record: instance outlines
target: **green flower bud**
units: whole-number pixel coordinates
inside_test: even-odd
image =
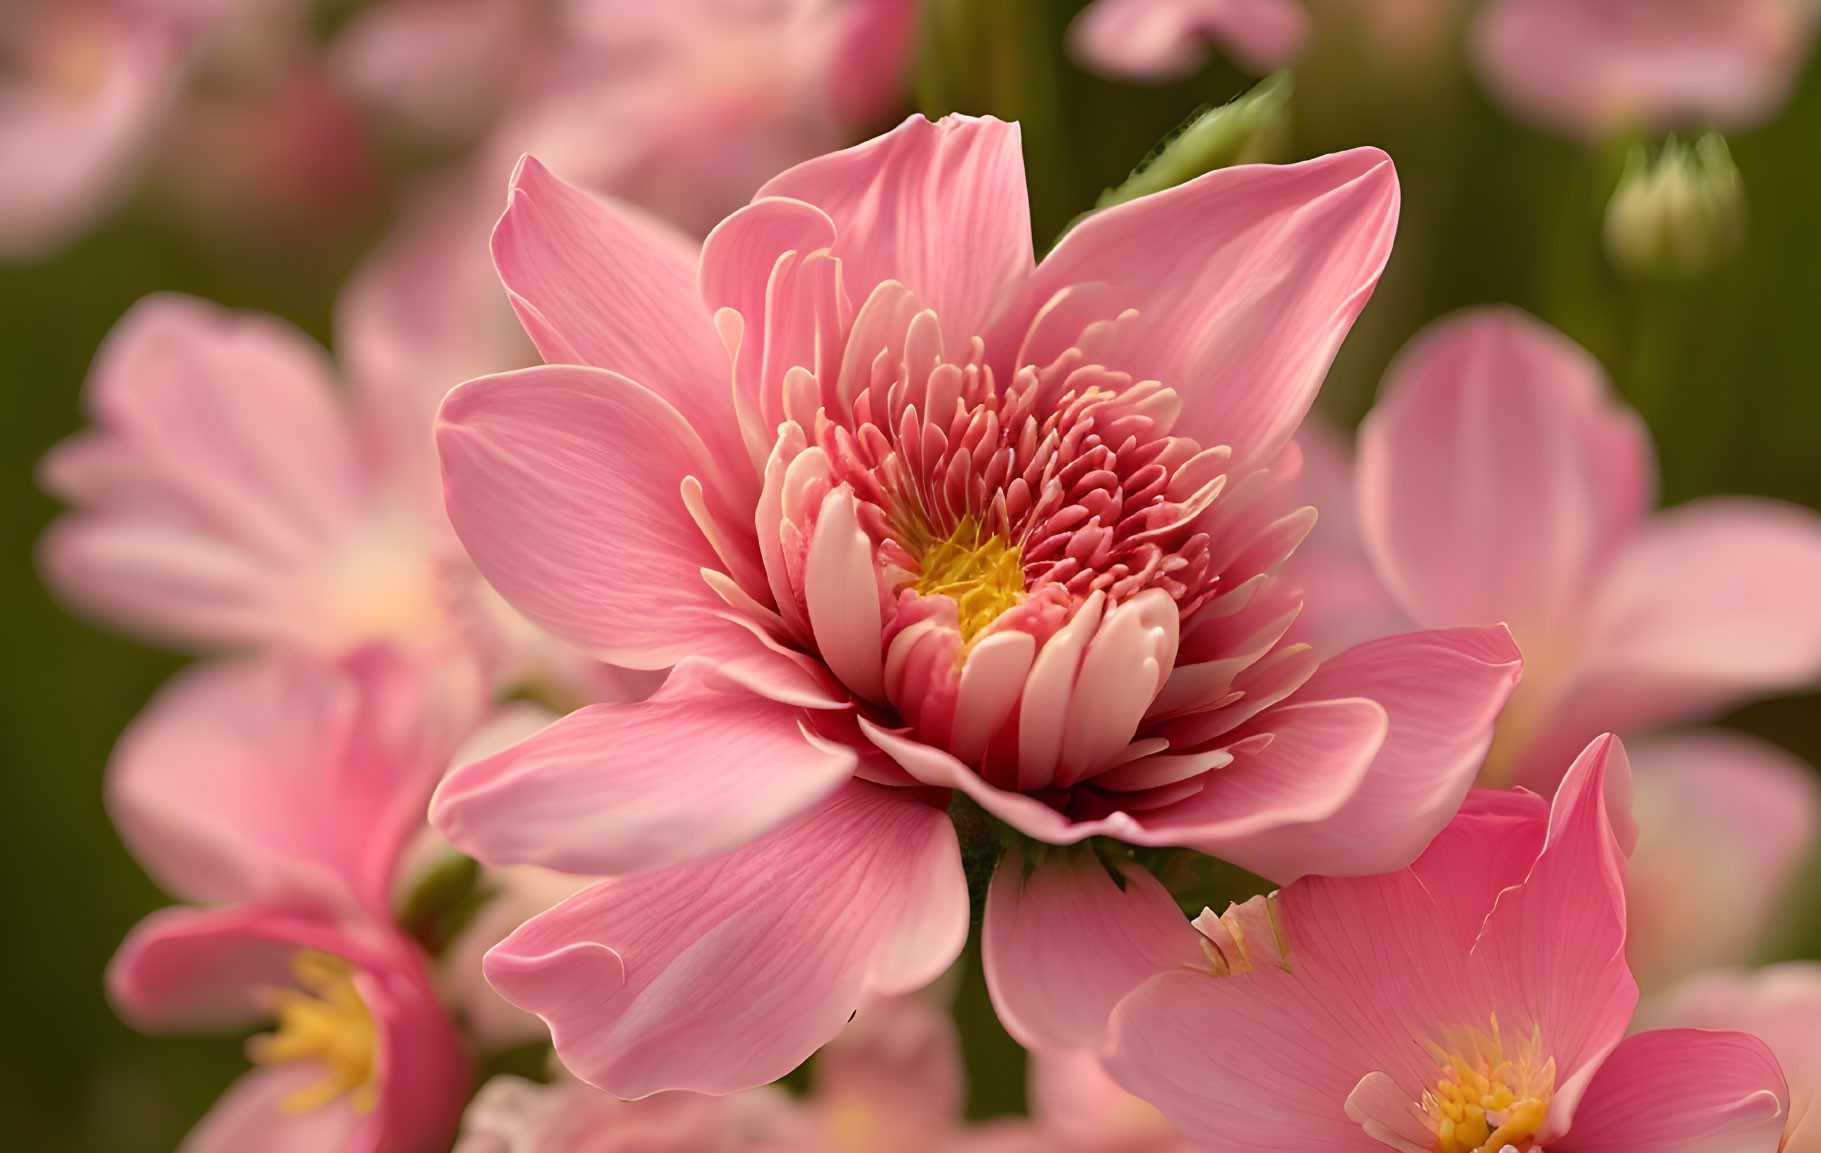
[[[1670,136],[1653,160],[1642,145],[1634,147],[1605,215],[1604,243],[1611,264],[1622,273],[1653,279],[1687,280],[1701,277],[1742,248],[1748,226],[1744,183],[1724,140],[1718,133],[1710,132],[1691,144]]]

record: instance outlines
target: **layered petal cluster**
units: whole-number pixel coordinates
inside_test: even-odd
[[[1592,138],[1631,127],[1656,130],[1716,123],[1728,128],[1747,127],[1774,114],[1783,103],[1812,44],[1816,17],[1814,7],[1803,0],[1493,0],[1478,13],[1472,37],[1474,56],[1487,86],[1516,114],[1563,133]]]
[[[832,1033],[864,993],[906,989],[946,967],[966,933],[966,899],[945,803],[954,789],[1023,835],[1060,845],[1098,836],[1210,851],[1277,878],[1399,868],[1444,824],[1464,793],[1519,668],[1508,634],[1496,626],[1384,638],[1323,663],[1284,639],[1302,595],[1275,575],[1315,515],[1275,508],[1298,457],[1289,440],[1387,257],[1398,189],[1384,154],[1366,149],[1293,166],[1232,168],[1088,219],[1034,267],[1016,128],[993,120],[913,118],[887,137],[786,171],[711,234],[698,261],[633,213],[588,199],[526,160],[493,244],[502,277],[548,366],[469,382],[444,402],[439,434],[451,520],[486,578],[527,617],[600,658],[635,667],[680,666],[650,702],[583,709],[512,750],[455,771],[438,794],[432,817],[458,846],[487,862],[626,876],[533,920],[489,955],[489,976],[508,998],[546,1018],[566,1063],[583,1078],[629,1096],[674,1087],[724,1092],[781,1075]]]
[[[1657,1028],[1740,1029],[1757,1035],[1771,1048],[1789,1082],[1790,1107],[1784,1129],[1780,1153],[1814,1153],[1821,1148],[1821,1026],[1821,966],[1811,962],[1787,962],[1754,973],[1714,972],[1691,980],[1645,1014]]]
[[[1204,62],[1207,43],[1213,42],[1252,72],[1267,73],[1290,63],[1300,51],[1308,35],[1308,16],[1297,0],[1097,0],[1076,17],[1069,32],[1071,50],[1084,64],[1110,77],[1156,82],[1179,79],[1195,71]]]
[[[346,1150],[350,1153],[437,1153],[452,1137],[471,1076],[458,1036],[441,1008],[419,949],[393,926],[387,902],[393,871],[405,840],[421,826],[425,801],[465,724],[417,663],[375,648],[336,664],[281,657],[203,667],[174,681],[122,738],[107,778],[110,811],[126,843],[165,890],[198,904],[156,912],[134,929],[109,967],[109,993],[122,1015],[143,1030],[230,1029],[270,1020],[276,1028],[249,1041],[248,1054],[260,1067],[237,1083],[187,1139],[184,1153],[239,1153],[250,1148]]]
[[[1306,878],[1271,896],[1196,921],[1202,961],[1161,971],[1122,999],[1113,1017],[1107,1065],[1122,1084],[1158,1106],[1192,1141],[1230,1150],[1401,1150],[1410,1153],[1497,1153],[1505,1149],[1573,1151],[1777,1150],[1790,1106],[1785,1080],[1768,1045],[1747,1033],[1670,1029],[1624,1037],[1637,992],[1625,963],[1624,852],[1633,830],[1624,811],[1629,787],[1624,753],[1614,737],[1601,737],[1571,767],[1551,807],[1527,792],[1477,793],[1416,863],[1397,873],[1361,879]]]

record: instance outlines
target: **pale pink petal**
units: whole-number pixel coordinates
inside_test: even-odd
[[[837,1032],[869,992],[904,992],[933,980],[958,954],[967,932],[967,896],[952,826],[944,812],[894,790],[854,781],[805,818],[725,857],[604,883],[531,920],[487,955],[486,974],[506,998],[546,1019],[564,1064],[579,1076],[619,1096],[638,1097],[673,1087],[723,1094],[781,1077]]]
[[[528,156],[514,175],[507,210],[493,234],[493,257],[523,324],[547,362],[603,367],[646,386],[676,409],[719,460],[731,464],[745,459],[727,396],[728,358],[696,286],[697,246],[670,227],[628,206],[607,204],[563,183]],[[751,470],[734,467],[727,477],[740,495],[757,493]]]
[[[639,668],[661,668],[714,645],[737,627],[721,619],[726,605],[701,578],[702,569],[722,569],[722,562],[694,522],[679,492],[685,476],[712,477],[717,469],[685,416],[648,389],[614,373],[592,368],[545,366],[469,382],[451,393],[440,414],[438,436],[451,521],[483,575],[518,609],[537,624],[608,662]],[[722,527],[739,548],[757,550],[723,509]]]
[[[313,915],[295,916],[276,909],[252,906],[206,909],[177,906],[155,912],[135,926],[112,959],[107,972],[107,991],[116,1010],[138,1030],[157,1031],[239,1027],[265,1018],[270,1009],[262,990],[291,985],[291,961],[298,949],[313,949],[343,957],[357,951],[349,937]]]
[[[1821,1146],[1821,1028],[1821,963],[1798,961],[1769,966],[1756,972],[1716,972],[1699,976],[1683,984],[1661,1004],[1648,1007],[1645,1022],[1655,1027],[1682,1026],[1704,1029],[1743,1029],[1768,1042],[1790,1086],[1790,1106],[1783,1153],[1817,1153]]]
[[[1782,104],[1809,48],[1813,33],[1813,11],[1798,0],[1729,0],[1725,3],[1666,3],[1659,0],[1496,0],[1481,11],[1471,36],[1474,59],[1492,92],[1515,113],[1561,131],[1590,138],[1634,127],[1652,131],[1717,122],[1728,127],[1745,127],[1766,118]]]
[[[1361,790],[1388,735],[1390,721],[1383,705],[1358,697],[1293,702],[1267,712],[1257,723],[1270,737],[1234,750],[1233,764],[1210,773],[1202,791],[1176,804],[1134,816],[1142,827],[1142,835],[1124,838],[1142,844],[1185,845],[1220,857],[1262,875],[1293,877],[1312,871],[1306,864],[1324,861],[1325,826]]]
[[[1821,790],[1811,767],[1766,742],[1724,730],[1703,730],[1631,743],[1628,747],[1634,772],[1634,808],[1640,835],[1627,872],[1628,958],[1639,983],[1649,989],[1701,969],[1744,963],[1752,954],[1794,872],[1813,847],[1821,810]]]
[[[1580,684],[1611,711],[1598,724],[1624,730],[1718,709],[1748,696],[1803,687],[1821,677],[1821,603],[1813,593],[1821,584],[1821,517],[1803,508],[1754,498],[1709,498],[1676,508],[1654,517],[1618,559],[1600,589]]]
[[[1029,274],[1033,264],[1029,214],[1018,126],[989,118],[951,116],[934,123],[914,115],[896,129],[869,142],[798,165],[769,181],[757,195],[801,200],[822,209],[835,221],[836,239],[831,252],[843,262],[843,283],[851,301],[864,301],[876,285],[889,279],[901,282],[939,316],[946,338],[956,347],[984,331]]]
[[[699,672],[685,665],[647,702],[589,705],[507,750],[452,770],[437,792],[430,814],[438,827],[462,850],[492,865],[532,864],[576,874],[625,874],[709,858],[739,847],[810,810],[853,776],[858,760],[849,748],[818,738],[805,724],[801,710],[735,689],[704,684]]]
[[[1007,337],[1016,345],[1035,312],[1070,286],[1103,281],[1109,299],[1138,313],[1120,323],[1095,356],[1139,379],[1158,379],[1181,394],[1185,403],[1175,431],[1207,446],[1230,445],[1237,466],[1263,462],[1289,439],[1309,407],[1339,345],[1367,300],[1388,257],[1398,215],[1399,190],[1392,164],[1384,152],[1366,147],[1290,166],[1244,165],[1215,171],[1184,184],[1095,214],[1073,229],[1043,261],[1011,314],[1019,329]],[[1057,330],[1052,341],[1026,348],[1026,361],[1044,364],[1074,342],[1079,333]]]
[[[385,650],[372,650],[337,664],[307,658],[275,656],[195,668],[171,683],[123,735],[111,762],[107,783],[108,809],[123,838],[150,873],[172,893],[197,901],[281,900],[344,910],[352,901],[383,913],[396,860],[405,840],[422,826],[424,807],[467,722],[468,712],[439,698],[430,672]]]
[[[1505,1025],[1523,1034],[1533,1025],[1546,1037],[1557,1066],[1556,1092],[1550,1103],[1550,1130],[1563,1132],[1589,1077],[1624,1032],[1637,1002],[1637,988],[1625,960],[1625,859],[1621,839],[1628,825],[1629,770],[1626,752],[1615,736],[1597,737],[1569,769],[1553,802],[1546,842],[1524,882],[1499,894],[1472,957],[1485,975]]]
[[[360,9],[334,39],[328,61],[338,85],[414,132],[441,139],[458,138],[481,127],[506,98],[515,70],[528,64],[540,18],[520,0],[397,0]]]
[[[1197,935],[1165,888],[1141,866],[1126,867],[1118,879],[1091,849],[1053,850],[1029,865],[1016,847],[1000,862],[989,892],[982,931],[981,949],[986,981],[1001,1023],[1026,1048],[1092,1048],[1100,1045],[1111,1010],[1123,996],[1153,974],[1171,968],[1206,964]]]
[[[322,1079],[322,1071],[300,1062],[252,1071],[236,1081],[178,1147],[177,1153],[244,1153],[253,1148],[265,1153],[320,1153],[355,1149],[356,1135],[368,1121],[345,1098],[306,1112],[284,1111],[279,1104],[283,1098]]]
[[[1410,863],[1448,822],[1468,792],[1491,743],[1494,724],[1517,683],[1523,666],[1517,647],[1503,628],[1422,631],[1369,641],[1327,661],[1291,699],[1291,704],[1364,697],[1384,709],[1389,722],[1384,741],[1359,785],[1334,812],[1319,820],[1287,827],[1276,837],[1260,836],[1249,850],[1250,868],[1283,882],[1307,873],[1353,875],[1386,872]],[[1274,727],[1269,712],[1254,723],[1266,732]]]
[[[1604,375],[1591,356],[1560,334],[1515,309],[1474,309],[1441,321],[1416,338],[1389,371],[1379,402],[1360,429],[1358,474],[1362,529],[1381,576],[1413,619],[1429,628],[1509,623],[1521,638],[1542,639],[1577,623],[1603,564],[1641,521],[1654,489],[1648,435],[1636,415],[1611,399]]]
[[[1775,1056],[1763,1041],[1747,1032],[1666,1029],[1640,1033],[1623,1040],[1599,1067],[1574,1115],[1571,1130],[1549,1147],[1565,1153],[1778,1153],[1789,1111],[1789,1092]]]
[[[320,623],[311,617],[306,579],[358,521],[365,497],[353,424],[338,400],[331,369],[321,350],[281,323],[174,296],[154,296],[136,306],[118,325],[99,354],[84,396],[94,428],[52,450],[41,467],[41,483],[75,507],[47,533],[41,555],[48,582],[82,608],[156,636],[194,644],[309,643]]]
[[[1157,82],[1179,79],[1197,70],[1206,59],[1206,43],[1212,41],[1247,69],[1262,74],[1286,65],[1299,53],[1308,34],[1308,16],[1296,0],[1098,0],[1079,15],[1069,29],[1071,53],[1098,72],[1118,78]]]

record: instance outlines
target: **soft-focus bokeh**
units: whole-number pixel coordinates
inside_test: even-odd
[[[116,735],[181,660],[71,618],[48,597],[34,569],[33,546],[57,506],[33,484],[38,457],[79,426],[78,392],[100,339],[131,303],[151,291],[174,290],[281,315],[326,344],[335,294],[347,272],[387,223],[380,175],[355,164],[285,169],[297,156],[245,156],[245,132],[222,154],[220,121],[198,114],[184,132],[159,137],[148,177],[118,211],[55,257],[0,266],[0,374],[7,408],[0,424],[0,655],[0,740],[8,792],[0,810],[0,857],[7,945],[1,954],[0,1109],[8,1149],[124,1153],[169,1150],[244,1064],[237,1039],[142,1038],[117,1021],[101,997],[101,970],[129,925],[164,901],[119,845],[101,804],[101,770]],[[1759,493],[1821,508],[1821,81],[1812,63],[1783,111],[1761,127],[1727,137],[1748,193],[1750,229],[1742,254],[1699,282],[1641,285],[1615,275],[1601,246],[1602,217],[1626,150],[1556,138],[1517,124],[1492,104],[1465,64],[1458,13],[1447,0],[1310,0],[1316,37],[1295,68],[1290,130],[1276,158],[1294,159],[1365,143],[1392,153],[1404,184],[1404,218],[1389,273],[1343,351],[1319,405],[1341,424],[1359,420],[1390,357],[1422,325],[1465,304],[1506,301],[1533,312],[1593,350],[1657,436],[1666,505],[1711,493]],[[1229,100],[1258,79],[1219,59],[1182,81],[1152,87],[1117,84],[1082,72],[1065,54],[1063,33],[1079,4],[1064,0],[930,0],[925,6],[913,101],[925,112],[987,112],[1022,121],[1039,250],[1197,106]],[[1022,1106],[1023,1059],[995,1022],[976,969],[964,979],[958,1005],[973,1081],[970,1114],[983,1117]],[[1727,721],[1821,764],[1821,698],[1806,696],[1756,703]],[[1821,956],[1821,868],[1810,862],[1763,959]],[[276,216],[263,220],[197,192],[241,180],[265,189]],[[310,34],[327,39],[358,13],[355,0],[316,4]],[[383,171],[408,171],[426,158],[383,154]]]

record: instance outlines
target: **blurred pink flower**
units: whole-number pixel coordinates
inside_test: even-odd
[[[446,1147],[458,1119],[470,1072],[459,1039],[438,1005],[420,954],[393,926],[387,899],[400,848],[422,822],[426,798],[471,715],[431,684],[427,671],[383,649],[369,649],[335,666],[297,657],[202,666],[175,680],[121,738],[108,774],[109,806],[123,839],[164,890],[208,907],[177,907],[153,914],[132,931],[109,969],[110,996],[127,1020],[145,1030],[234,1028],[276,1018],[276,1030],[249,1041],[248,1054],[264,1068],[244,1076],[185,1142],[184,1153],[243,1153],[248,1149],[433,1153]]]
[[[1378,403],[1361,427],[1357,470],[1360,525],[1378,572],[1410,620],[1430,629],[1507,623],[1524,654],[1525,679],[1502,718],[1482,783],[1519,782],[1547,793],[1575,750],[1600,731],[1633,732],[1715,713],[1752,696],[1811,684],[1821,670],[1821,517],[1806,509],[1757,498],[1710,497],[1652,515],[1656,475],[1648,433],[1636,414],[1616,402],[1596,361],[1564,337],[1515,309],[1481,309],[1443,320],[1416,338],[1389,371]]]
[[[322,349],[275,318],[229,312],[190,298],[162,295],[141,302],[120,322],[98,355],[84,399],[94,425],[52,450],[40,468],[44,486],[74,507],[47,532],[39,554],[48,584],[76,607],[141,633],[195,649],[294,647],[332,656],[380,639],[466,661],[502,685],[528,676],[552,679],[583,699],[623,699],[650,691],[549,639],[506,607],[476,574],[446,522],[431,434],[435,408],[452,383],[477,373],[522,364],[533,358],[484,255],[485,218],[449,189],[421,203],[407,225],[355,273],[338,306],[339,347],[353,396],[345,396]]]
[[[631,200],[699,235],[744,202],[764,180],[795,162],[839,146],[905,102],[914,30],[915,0],[676,0],[655,6],[624,0],[569,0],[563,3],[490,0],[391,0],[361,14],[335,45],[335,67],[346,83],[414,128],[441,136],[486,128],[482,163],[503,168],[530,151],[568,181]]]
[[[148,0],[10,0],[0,12],[0,55],[9,65],[0,76],[0,170],[8,175],[0,184],[0,258],[34,257],[54,249],[111,207],[120,196],[148,138],[174,90],[194,34],[189,22],[177,19]]]
[[[1788,1102],[1783,1076],[1765,1043],[1747,1034],[1676,1029],[1623,1037],[1638,994],[1623,957],[1626,758],[1615,738],[1602,737],[1577,758],[1551,807],[1528,793],[1477,793],[1415,864],[1394,874],[1358,879],[1307,878],[1219,917],[1203,912],[1200,964],[1161,971],[1121,1001],[1111,1027],[1109,1068],[1124,1085],[1159,1106],[1190,1139],[1231,1151],[1303,1149],[1463,1153],[1546,1147],[1554,1153],[1642,1153],[1722,1147],[1732,1153],[1777,1151]]]
[[[1700,969],[1743,963],[1751,957],[1794,873],[1814,847],[1821,793],[1812,768],[1771,745],[1736,733],[1709,729],[1656,738],[1632,745],[1639,838],[1627,885],[1629,961],[1641,985],[1650,991]]]
[[[1196,71],[1205,60],[1207,43],[1215,43],[1249,71],[1264,74],[1290,63],[1300,51],[1308,35],[1308,15],[1296,0],[1097,0],[1078,15],[1069,29],[1070,52],[1088,67],[1109,77],[1154,82],[1180,79]]]
[[[549,366],[469,382],[444,403],[439,441],[452,520],[485,576],[526,616],[596,656],[637,668],[682,664],[649,703],[582,709],[512,750],[452,772],[433,805],[436,824],[480,860],[623,877],[534,919],[488,955],[495,987],[551,1024],[563,1061],[585,1079],[628,1097],[671,1087],[726,1092],[780,1076],[831,1035],[865,993],[912,989],[945,969],[966,935],[966,899],[946,805],[951,788],[1035,839],[1070,844],[1095,836],[1204,849],[1274,876],[1383,870],[1411,860],[1460,802],[1519,669],[1508,635],[1498,628],[1412,634],[1363,645],[1323,665],[1280,641],[1300,598],[1271,577],[1313,517],[1268,511],[1296,456],[1289,440],[1389,252],[1398,188],[1385,155],[1366,149],[1294,166],[1233,168],[1089,218],[1034,268],[1017,130],[996,120],[912,118],[887,137],[789,170],[715,230],[700,254],[638,215],[593,201],[526,161],[493,244],[503,279]],[[988,916],[1014,916],[1022,891],[1012,885]]]
[[[1479,69],[1495,95],[1515,113],[1550,128],[1589,138],[1634,126],[1653,131],[1715,122],[1725,128],[1745,128],[1774,114],[1782,105],[1808,52],[1815,29],[1816,9],[1808,0],[1491,0],[1478,15],[1471,40]]]
[[[1189,1144],[1155,1107],[1132,1095],[1111,1079],[1092,1050],[1039,1050],[1031,1053],[1028,1086],[1030,1111],[1044,1142],[1035,1147],[1058,1153],[1190,1153]]]
[[[1821,963],[1793,962],[1770,966],[1754,973],[1716,972],[1693,979],[1647,1013],[1650,1020],[1661,1027],[1746,1030],[1761,1037],[1775,1054],[1789,1083],[1790,1105],[1780,1153],[1821,1153],[1821,1051]]]

